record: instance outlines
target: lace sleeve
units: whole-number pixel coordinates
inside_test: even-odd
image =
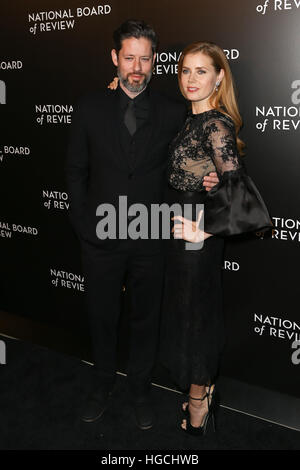
[[[218,173],[220,175],[227,171],[233,171],[239,169],[241,166],[240,158],[237,149],[235,131],[234,125],[228,119],[228,123],[221,119],[215,119],[207,122],[204,131],[204,143],[205,149],[214,162]]]
[[[265,231],[272,228],[272,223],[266,207],[262,198],[258,190],[252,180],[247,174],[237,150],[235,131],[233,123],[228,119],[223,118],[210,120],[205,129],[205,141],[206,151],[214,162],[219,176],[219,183],[208,192],[205,203],[204,218],[204,223],[205,231],[212,234],[222,236],[227,236],[250,232],[261,231]]]

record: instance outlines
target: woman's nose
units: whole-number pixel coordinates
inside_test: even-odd
[[[195,81],[195,77],[193,73],[190,73],[188,78],[188,82],[191,83],[193,83]]]

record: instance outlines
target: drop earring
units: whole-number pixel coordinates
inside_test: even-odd
[[[217,92],[219,88],[220,84],[220,81],[217,81],[215,87],[215,91]]]

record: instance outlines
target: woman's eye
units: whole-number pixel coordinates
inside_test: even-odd
[[[182,71],[183,75],[184,74],[188,73],[188,70],[184,69]]]
[[[207,73],[203,70],[199,70],[198,73],[200,74],[204,74]]]

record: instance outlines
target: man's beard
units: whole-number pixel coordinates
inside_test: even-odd
[[[128,76],[126,77],[122,76],[118,68],[117,74],[120,81],[127,90],[134,93],[139,93],[143,91],[146,87],[150,81],[152,76],[152,72],[148,72],[150,73],[148,75],[144,74],[138,74],[144,76],[144,78],[143,82],[139,84],[131,83],[129,81]],[[128,74],[131,75],[133,74]]]

